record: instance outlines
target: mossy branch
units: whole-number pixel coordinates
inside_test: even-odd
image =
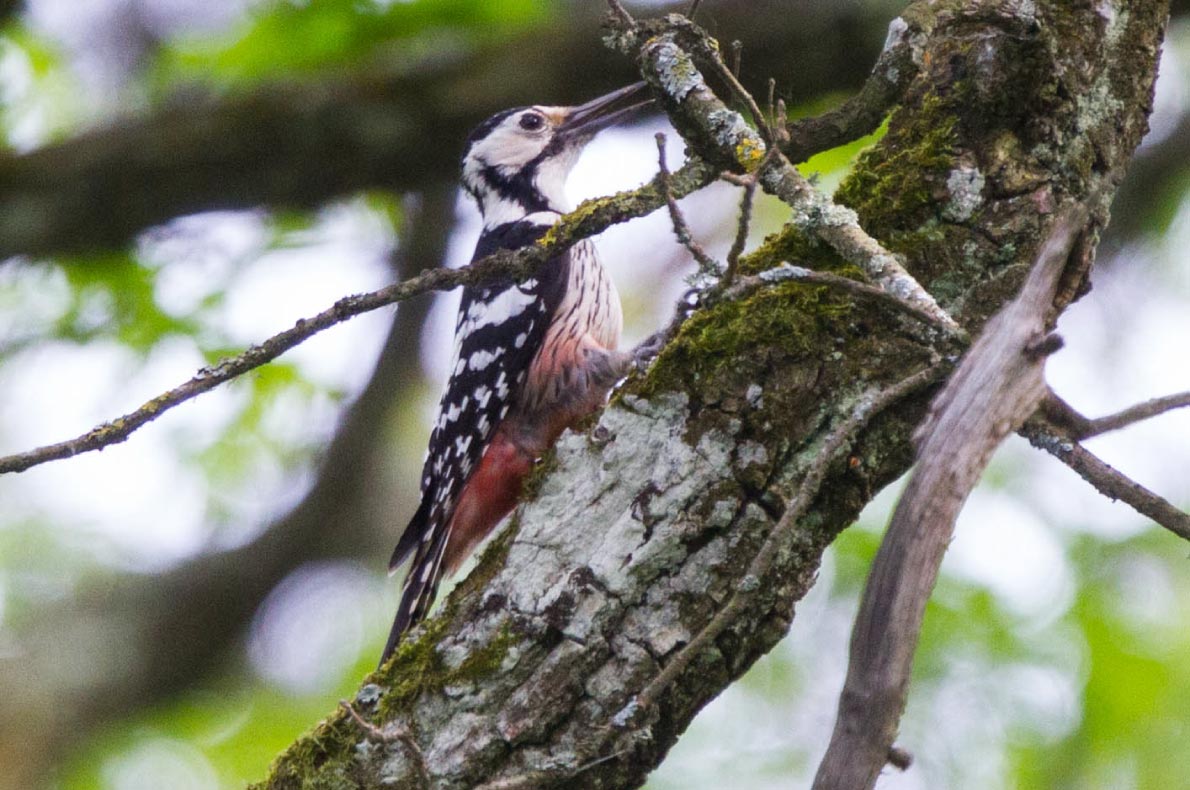
[[[300,319],[291,327],[242,352],[198,371],[192,378],[142,404],[138,409],[102,424],[74,438],[0,458],[0,474],[24,471],[38,465],[105,448],[124,441],[134,432],[171,409],[271,361],[315,335],[350,318],[424,294],[509,277],[525,280],[542,264],[579,241],[596,234],[617,223],[648,214],[666,203],[667,193],[681,197],[709,184],[718,172],[694,158],[679,171],[666,177],[664,190],[658,178],[638,189],[584,202],[554,226],[538,244],[513,252],[497,252],[461,269],[435,269],[369,293],[344,297],[313,317]]]
[[[716,95],[699,70],[698,62],[707,63],[720,77],[731,74],[720,57],[717,43],[698,27],[684,18],[671,15],[660,23],[621,31],[618,46],[627,54],[639,57],[644,78],[656,89],[673,124],[702,156],[719,166],[737,173],[759,172],[762,187],[788,204],[793,211],[791,222],[808,237],[822,241],[859,268],[877,285],[934,317],[937,323],[947,326],[954,334],[962,333],[959,327],[893,254],[863,229],[854,210],[836,204],[809,184],[783,154],[769,155],[769,148],[781,142],[766,125],[758,133]]]

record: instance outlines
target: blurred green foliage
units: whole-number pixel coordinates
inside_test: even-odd
[[[241,83],[281,76],[291,77],[378,60],[405,64],[453,49],[474,47],[546,21],[556,6],[544,0],[503,0],[494,3],[481,0],[441,0],[416,2],[355,0],[277,0],[256,6],[240,28],[226,35],[176,41],[162,51],[155,77],[164,86],[187,81]]]
[[[62,790],[93,790],[113,785],[112,774],[125,760],[135,760],[147,743],[168,752],[172,746],[176,757],[155,768],[159,773],[145,775],[163,779],[185,769],[187,760],[212,773],[220,788],[241,788],[262,778],[266,766],[298,735],[331,711],[335,700],[352,698],[361,677],[375,668],[370,653],[348,671],[337,686],[317,695],[297,696],[259,684],[246,685],[233,676],[222,685],[191,692],[162,707],[146,711],[128,721],[118,723],[96,737],[72,759],[61,783]]]

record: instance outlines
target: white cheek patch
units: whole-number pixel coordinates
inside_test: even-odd
[[[565,195],[565,182],[577,157],[577,150],[574,154],[564,153],[545,159],[540,163],[534,182],[537,191],[546,198],[550,206],[562,212],[566,212],[572,209]]]
[[[485,138],[473,146],[468,158],[479,160],[480,169],[485,164],[495,164],[505,176],[512,176],[522,167],[538,155],[544,148],[548,141],[546,136],[532,136],[518,129],[519,116],[511,116]]]

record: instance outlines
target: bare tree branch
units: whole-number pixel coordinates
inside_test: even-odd
[[[808,236],[825,242],[844,258],[862,268],[877,285],[935,315],[938,321],[956,328],[953,321],[905,269],[900,261],[862,228],[854,211],[836,204],[809,185],[783,154],[768,159],[766,142],[712,92],[695,65],[695,58],[722,66],[718,49],[697,26],[685,21],[673,22],[672,18],[661,24],[654,24],[644,31],[624,31],[618,46],[629,52],[639,39],[644,42],[640,52],[644,75],[658,92],[673,123],[690,143],[713,163],[741,173],[759,169],[761,185],[793,208],[792,222]]]
[[[1059,217],[1019,296],[990,321],[932,406],[930,415],[917,431],[918,463],[899,501],[870,572],[853,631],[848,670],[832,739],[814,780],[814,790],[856,790],[873,787],[890,754],[907,695],[912,662],[926,606],[962,506],[1001,441],[1036,410],[1046,392],[1043,370],[1047,320],[1074,241],[1086,224],[1088,211],[1080,205]]]
[[[1047,414],[1054,422],[1063,426],[1063,431],[1073,439],[1081,441],[1114,431],[1123,429],[1135,424],[1161,415],[1174,410],[1190,406],[1190,392],[1180,393],[1153,399],[1127,408],[1113,414],[1093,419],[1086,417],[1071,407],[1063,400],[1051,392],[1050,397],[1045,405]]]
[[[1020,431],[1034,446],[1044,450],[1063,462],[1109,499],[1123,501],[1141,514],[1185,540],[1190,540],[1190,515],[1174,506],[1165,499],[1117,470],[1089,451],[1076,440],[1063,434],[1062,429],[1047,424],[1042,420],[1032,420]]]
[[[633,191],[594,201],[587,201],[561,221],[539,244],[514,252],[499,252],[457,270],[435,269],[367,294],[344,297],[318,315],[298,320],[294,326],[237,355],[203,369],[187,381],[150,400],[137,409],[72,439],[0,458],[0,474],[23,471],[40,464],[121,443],[136,430],[180,404],[267,363],[325,329],[359,315],[433,291],[482,282],[501,276],[526,277],[545,261],[579,241],[620,222],[649,213],[675,194],[684,195],[711,182],[717,175],[703,163],[694,160],[672,177],[660,178]]]
[[[750,231],[753,207],[760,173],[770,162],[777,149],[770,147],[757,169],[746,176],[740,177],[730,173],[725,173],[724,178],[742,187],[743,191],[741,196],[736,235],[727,254],[721,286],[725,289],[730,288],[738,273],[739,260],[744,251]]]
[[[817,141],[830,141],[834,148],[875,131],[917,73],[907,26],[900,17],[891,24],[885,46],[871,74],[859,92],[848,98],[841,106],[819,116],[787,122],[783,117],[785,139],[781,146],[783,152],[792,162],[801,162],[820,150]]]
[[[759,274],[739,277],[724,291],[723,296],[729,299],[737,299],[759,288],[773,285],[782,282],[793,281],[827,286],[845,291],[859,297],[877,301],[925,325],[957,339],[963,339],[966,333],[956,332],[953,324],[941,322],[935,313],[923,310],[916,304],[878,287],[829,272],[820,272],[783,262],[777,266]]]
[[[655,136],[658,153],[658,181],[665,198],[674,233],[679,243],[688,250],[698,266],[700,274],[705,277],[714,277],[719,274],[720,266],[694,238],[689,226],[677,202],[677,198],[670,183],[671,176],[666,161],[666,137],[664,133],[658,132]]]

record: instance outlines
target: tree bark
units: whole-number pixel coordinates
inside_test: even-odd
[[[824,549],[877,491],[911,464],[910,433],[925,409],[924,392],[875,415],[827,470],[825,481],[761,578],[747,576],[752,560],[836,429],[862,411],[869,393],[893,386],[930,364],[934,352],[897,317],[820,287],[787,282],[695,313],[645,377],[631,382],[588,432],[567,434],[512,523],[441,610],[360,692],[355,707],[375,725],[364,726],[346,711],[332,716],[282,754],[262,787],[548,787],[639,787],[699,710],[777,642],[788,630],[794,605],[811,585]],[[1166,0],[1097,1],[925,0],[910,5],[894,28],[921,65],[880,143],[866,155],[838,193],[873,235],[904,258],[908,269],[972,333],[1018,290],[1055,211],[1100,190],[1110,195],[1144,132],[1169,5]],[[854,272],[832,252],[811,243],[792,225],[743,261],[743,274],[754,274],[786,261],[811,268]],[[633,701],[740,589],[751,593],[735,620],[644,710]],[[1083,291],[1086,271],[1059,286],[1060,307]],[[1107,221],[1102,212],[1091,218],[1096,230]]]

